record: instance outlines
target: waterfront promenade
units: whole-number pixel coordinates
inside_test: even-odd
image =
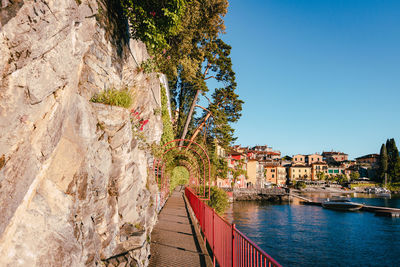
[[[201,239],[200,234],[195,227],[194,223],[189,213],[189,208],[186,204],[183,197],[183,191],[174,190],[159,215],[159,221],[152,231],[151,242],[151,256],[149,266],[212,266],[211,260]]]

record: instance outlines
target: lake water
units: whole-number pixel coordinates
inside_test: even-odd
[[[400,266],[400,218],[380,217],[368,212],[343,212],[325,209],[321,207],[302,205],[296,200],[290,203],[280,204],[272,204],[268,202],[235,202],[224,216],[231,222],[235,223],[237,228],[248,236],[264,250],[284,266]],[[390,199],[374,198],[364,194],[352,194],[352,201],[372,205],[400,208],[400,196],[395,196]],[[316,199],[328,198],[328,195],[320,194],[309,194],[304,196]]]

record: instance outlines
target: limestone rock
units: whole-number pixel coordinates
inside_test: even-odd
[[[161,117],[154,111],[160,108],[160,79],[157,74],[143,74],[136,71],[139,63],[149,57],[144,44],[114,33],[124,34],[127,25],[116,25],[118,12],[109,12],[112,1],[79,0],[13,1],[1,0],[0,15],[0,214],[0,266],[95,266],[102,262],[110,265],[119,257],[128,264],[147,265],[149,252],[149,236],[158,216],[153,205],[158,189],[149,174],[152,157],[143,142],[133,135],[130,110],[90,102],[91,97],[102,90],[112,88],[128,88],[133,90],[135,98],[132,109],[139,112],[141,119],[149,121],[142,130],[148,143],[159,142],[162,130]]]

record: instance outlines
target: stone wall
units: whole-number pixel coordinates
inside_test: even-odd
[[[283,189],[279,189],[275,188],[271,189],[264,188],[262,189],[248,188],[238,189],[236,188],[232,191],[233,195],[233,200],[236,201],[245,201],[258,200],[279,201],[285,200],[287,199],[286,195],[286,191]]]
[[[118,25],[118,14],[109,10],[117,8],[112,1],[39,0],[15,1],[2,0],[0,14],[0,193],[0,266],[79,266],[114,265],[124,261],[132,265],[144,266],[148,265],[150,234],[157,217],[154,204],[157,193],[157,187],[149,175],[152,159],[147,143],[159,142],[162,131],[160,111],[160,79],[157,74],[145,74],[137,71],[138,64],[149,57],[143,43],[129,39],[124,31],[126,25]],[[145,140],[133,134],[129,110],[122,108],[90,103],[90,98],[97,92],[110,88],[130,88],[134,93],[134,103],[132,109],[140,113],[141,118],[149,120],[143,131]]]

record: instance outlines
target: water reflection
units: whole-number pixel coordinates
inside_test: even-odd
[[[400,218],[394,218],[376,217],[373,213],[363,212],[340,212],[324,209],[320,207],[300,205],[299,200],[294,200],[290,203],[274,204],[266,202],[235,202],[227,212],[225,216],[265,250],[285,266],[354,266],[367,265],[400,266]],[[396,197],[385,199],[371,198],[371,195],[362,194],[355,194],[350,196],[353,201],[366,204],[393,207],[400,207],[400,198]],[[325,199],[333,195],[324,194],[306,194],[314,199]]]

